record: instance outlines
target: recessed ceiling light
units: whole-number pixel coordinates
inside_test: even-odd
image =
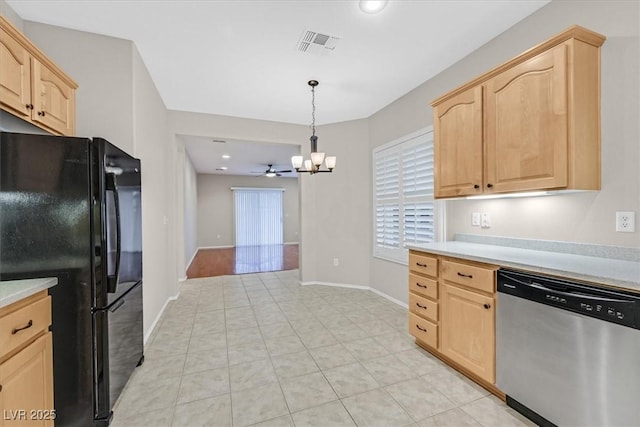
[[[222,157],[224,159],[230,159],[230,155],[226,154],[223,154]]]
[[[366,13],[372,14],[380,12],[387,4],[388,0],[360,0],[359,6],[362,11]]]

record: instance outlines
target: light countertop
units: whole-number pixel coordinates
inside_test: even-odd
[[[411,245],[406,246],[410,249],[459,258],[539,273],[554,275],[570,279],[579,280],[621,288],[634,291],[640,291],[640,262],[556,252],[517,248],[513,247],[457,241]]]
[[[58,284],[58,279],[53,277],[49,278],[28,279],[22,280],[0,281],[0,308],[1,308],[42,291],[54,286]]]

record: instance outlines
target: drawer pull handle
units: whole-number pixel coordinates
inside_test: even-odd
[[[427,289],[428,287],[425,285],[423,285],[418,282],[416,282],[416,286],[420,287],[421,288]]]
[[[421,328],[417,323],[416,325],[417,329],[421,330],[419,331],[427,332],[427,329]]]
[[[416,304],[418,307],[426,310],[427,308],[427,306],[424,306],[419,303],[416,303]]]
[[[468,278],[473,278],[473,276],[472,275],[462,274],[464,273],[457,272],[457,275],[461,277]]]
[[[427,264],[423,264],[416,262],[416,265],[420,267],[426,268],[428,266]]]
[[[27,324],[24,326],[20,328],[13,328],[11,333],[14,335],[21,331],[29,328],[33,326],[33,321],[31,320],[29,320]]]

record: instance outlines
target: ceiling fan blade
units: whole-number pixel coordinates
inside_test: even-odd
[[[279,173],[290,173],[293,171],[291,170],[280,170],[275,172]]]

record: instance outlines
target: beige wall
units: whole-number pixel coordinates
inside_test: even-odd
[[[143,260],[144,294],[144,329],[146,334],[167,300],[177,292],[177,282],[175,272],[175,225],[171,209],[175,195],[171,190],[174,174],[173,155],[171,149],[172,142],[168,129],[167,111],[135,47],[132,42],[48,25],[25,21],[24,26],[26,35],[55,62],[78,82],[77,101],[77,132],[79,136],[102,136],[117,146],[141,159],[142,170]]]
[[[185,260],[183,265],[182,272],[185,273],[190,261],[195,254],[197,249],[198,243],[198,185],[197,174],[188,156],[186,154],[184,173],[184,200],[183,204],[184,216],[184,234],[185,246],[184,250]]]
[[[133,45],[131,41],[27,21],[24,21],[25,34],[79,84],[76,94],[76,114],[77,120],[76,133],[80,136],[101,136],[128,152],[134,153],[133,74]]]
[[[235,246],[234,197],[230,187],[279,188],[284,188],[283,206],[284,220],[284,243],[298,242],[299,218],[299,209],[298,180],[294,178],[283,178],[273,179],[262,177],[227,175],[197,174],[197,246],[201,248],[223,246]]]
[[[15,27],[24,32],[23,22],[22,18],[4,1],[6,0],[0,0],[0,14],[10,21]]]
[[[636,247],[640,246],[640,233],[615,233],[614,228],[615,210],[634,210],[640,214],[640,153],[639,103],[640,97],[639,41],[640,3],[636,1],[578,1],[555,0],[440,74],[426,82],[375,114],[369,120],[371,149],[399,137],[432,124],[430,101],[574,24],[578,24],[608,36],[602,50],[602,191],[533,199],[469,201],[446,201],[446,224],[448,238],[459,232],[527,238],[559,240]],[[371,258],[371,286],[406,302],[406,266]],[[492,227],[486,230],[470,226],[472,212],[488,212],[491,216]],[[372,215],[369,219],[372,227]]]
[[[368,145],[369,137],[367,119],[320,126],[318,130],[319,148],[327,154],[338,156],[334,173],[302,177],[302,181],[310,185],[303,194],[307,204],[303,204],[302,227],[302,240],[309,244],[303,258],[304,280],[334,283],[369,285],[369,261],[371,250],[371,230],[368,218],[371,214],[371,170]],[[335,266],[333,261],[337,257],[339,265]],[[309,155],[306,147],[305,156]]]
[[[178,293],[175,263],[177,255],[176,247],[175,218],[175,198],[173,182],[176,176],[172,146],[173,141],[169,134],[166,108],[135,46],[133,46],[133,90],[134,135],[135,155],[141,159],[142,177],[143,251],[144,309],[144,329],[147,334],[152,324],[163,308],[168,298]]]

